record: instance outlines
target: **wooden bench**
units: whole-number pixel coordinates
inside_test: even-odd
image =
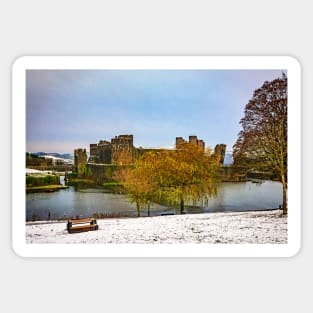
[[[67,229],[69,233],[80,232],[92,230],[98,230],[98,225],[96,219],[92,218],[85,218],[81,219],[72,219],[68,220],[67,225]]]

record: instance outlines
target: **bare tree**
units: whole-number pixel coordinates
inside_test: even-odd
[[[281,77],[269,82],[267,81],[258,89],[254,93],[252,98],[245,107],[244,116],[240,122],[242,129],[233,148],[234,162],[235,165],[244,166],[248,169],[256,169],[261,170],[270,169],[277,174],[282,184],[283,194],[283,213],[287,215],[287,99],[288,95],[287,90],[287,76],[283,73]]]

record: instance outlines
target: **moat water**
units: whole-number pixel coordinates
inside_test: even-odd
[[[111,193],[102,188],[96,187],[76,187],[70,186],[68,189],[60,190],[56,192],[44,193],[31,193],[26,195],[26,221],[37,220],[58,219],[76,217],[89,217],[94,215],[100,217],[131,217],[137,215],[136,206],[130,202],[127,195]],[[281,183],[268,181],[260,183],[247,182],[239,183],[222,183],[219,189],[217,196],[210,198],[207,204],[203,205],[186,207],[184,212],[189,213],[222,212],[258,210],[264,210],[277,208],[282,202],[282,190]],[[179,212],[178,208],[152,203],[150,209],[150,215],[153,216],[165,214],[174,214]],[[143,208],[141,212],[141,216],[147,216],[148,212],[147,208]]]

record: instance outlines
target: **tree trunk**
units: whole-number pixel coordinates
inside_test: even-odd
[[[150,201],[148,201],[148,215],[150,218]]]
[[[283,214],[286,215],[287,215],[288,211],[287,206],[287,184],[285,175],[282,175],[282,179],[283,191]]]
[[[137,216],[140,217],[140,204],[137,200],[136,204],[137,212]]]
[[[180,214],[183,214],[184,212],[184,201],[185,200],[181,199],[180,204]]]

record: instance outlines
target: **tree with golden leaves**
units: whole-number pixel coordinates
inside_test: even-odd
[[[153,163],[147,162],[140,158],[131,166],[122,166],[116,170],[114,175],[114,179],[122,183],[125,190],[130,197],[131,202],[136,203],[137,215],[139,218],[141,211],[144,205],[149,205],[155,198],[154,196],[157,189],[155,182],[153,181],[152,168]]]
[[[216,194],[217,190],[217,180],[218,182],[216,171],[219,165],[215,160],[215,159],[209,156],[210,153],[204,153],[203,149],[199,149],[197,146],[187,143],[179,149],[175,151],[162,151],[159,155],[159,159],[155,166],[154,171],[160,195],[162,197],[169,200],[170,202],[179,204],[180,212],[184,214],[185,203],[189,201],[198,201]]]
[[[162,150],[154,152],[148,152],[139,158],[132,167],[125,168],[118,171],[115,177],[117,180],[122,181],[126,190],[129,194],[132,200],[136,204],[138,216],[140,216],[140,211],[143,206],[153,201],[166,200],[172,203],[180,205],[180,212],[184,214],[184,209],[186,201],[195,201],[203,199],[216,194],[217,190],[217,178],[216,171],[219,166],[215,159],[211,157],[201,149],[191,144],[187,144],[177,150],[170,151],[168,150]]]

